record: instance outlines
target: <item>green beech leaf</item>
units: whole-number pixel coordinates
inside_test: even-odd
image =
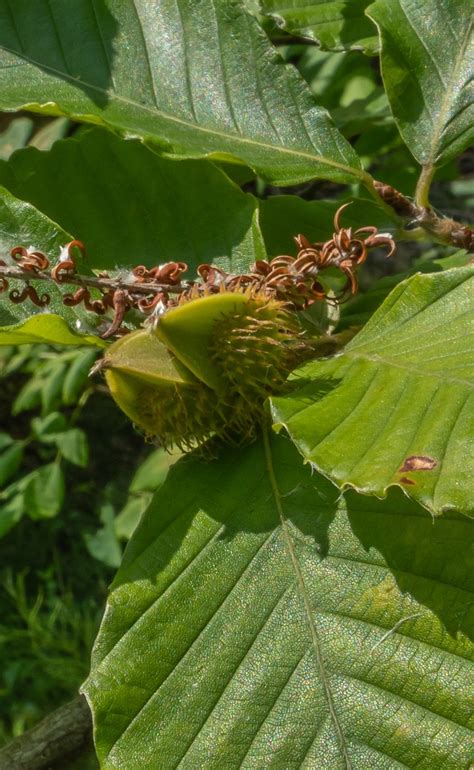
[[[44,252],[54,265],[59,257],[61,247],[72,240],[72,236],[29,203],[16,198],[8,191],[0,185],[0,259],[8,265],[13,263],[9,253],[14,246],[23,246]],[[0,292],[0,344],[19,344],[12,338],[7,341],[3,335],[5,326],[11,326],[30,317],[56,313],[68,322],[71,328],[93,331],[97,323],[97,316],[79,308],[69,308],[63,305],[62,296],[66,289],[61,289],[53,284],[32,280],[31,284],[35,287],[39,295],[47,293],[52,301],[44,308],[38,308],[29,299],[20,304],[13,304],[8,297],[9,291]],[[9,289],[18,288],[24,284],[9,278]],[[85,265],[78,265],[82,272],[90,272]],[[23,342],[38,341],[25,339],[23,335]],[[24,188],[28,185],[25,179]]]
[[[13,194],[28,201],[84,242],[90,264],[95,268],[113,269],[141,263],[152,266],[169,261],[185,261],[193,271],[200,263],[213,263],[232,271],[246,270],[254,260],[265,256],[256,218],[257,200],[239,190],[214,164],[204,161],[186,161],[179,163],[161,158],[138,141],[126,141],[103,130],[91,129],[74,138],[57,142],[48,153],[29,148],[17,154],[7,163],[0,163],[0,182]],[[51,179],[61,179],[61,184],[51,184]],[[99,167],[101,171],[99,184],[97,173]]]
[[[103,526],[93,534],[87,532],[83,535],[86,546],[91,556],[107,565],[107,566],[117,568],[121,563],[122,552],[115,529],[115,518],[113,505],[105,504],[102,508],[100,516]]]
[[[434,168],[455,157],[474,140],[474,92],[472,88],[472,70],[474,62],[474,39],[472,35],[472,5],[464,0],[425,0],[419,3],[408,0],[377,0],[368,10],[368,15],[378,24],[382,43],[381,64],[384,81],[393,114],[404,140],[417,161],[424,166],[426,180],[431,179]],[[425,200],[419,200],[425,206]]]
[[[76,428],[72,428],[64,432],[60,433],[55,436],[54,440],[64,459],[75,465],[82,467],[87,467],[89,456],[89,449],[86,435],[83,430]]]
[[[73,332],[62,317],[49,313],[42,313],[21,323],[6,327],[0,328],[0,345],[13,345],[37,343],[45,343],[64,346],[75,345],[88,345],[100,348],[106,347],[106,342],[98,337]]]
[[[28,483],[24,492],[24,500],[25,508],[31,519],[42,519],[55,517],[61,509],[63,504],[65,493],[65,484],[64,475],[59,463],[55,462],[43,466],[29,475]]]
[[[64,415],[59,412],[52,412],[43,418],[36,417],[32,419],[31,424],[32,432],[37,439],[46,443],[54,442],[56,435],[67,430],[67,421]]]
[[[33,5],[28,0],[0,1],[0,108],[11,110],[20,107],[107,125],[154,143],[161,151],[180,157],[214,157],[220,160],[238,159],[274,182],[289,184],[321,175],[344,183],[360,179],[370,183],[370,176],[363,171],[355,153],[334,126],[325,110],[316,106],[300,75],[291,67],[285,66],[254,17],[248,14],[239,0],[204,0],[198,3],[181,0],[167,4],[133,0],[71,3],[64,0],[54,4],[41,0]]]
[[[98,351],[93,349],[87,348],[82,351],[78,351],[73,360],[70,364],[63,380],[61,398],[64,405],[70,406],[76,403],[86,388],[91,368],[97,357]]]
[[[414,767],[455,769],[467,766],[472,756],[472,708],[468,672],[474,655],[471,593],[474,573],[469,547],[473,522],[452,513],[437,521],[395,489],[385,501],[349,493],[343,496],[327,480],[305,468],[289,441],[275,437],[265,451],[260,441],[244,450],[227,451],[215,462],[186,458],[175,466],[134,533],[112,588],[93,655],[91,676],[83,688],[93,711],[96,743],[102,770],[226,768],[317,768],[321,770]]]
[[[61,401],[62,383],[68,367],[68,363],[61,359],[52,362],[52,366],[46,370],[41,389],[41,399],[42,415],[44,416],[56,409],[61,405]]]
[[[470,255],[464,250],[459,250],[447,256],[434,259],[421,256],[407,272],[384,276],[374,282],[367,291],[360,293],[348,302],[343,304],[340,309],[340,320],[337,327],[338,331],[351,327],[363,326],[375,311],[400,281],[418,272],[427,273],[434,273],[453,268],[466,266],[470,260]]]
[[[8,255],[11,248],[21,245],[45,252],[50,258],[59,257],[60,248],[73,238],[57,224],[30,204],[16,198],[5,188],[0,187],[0,258],[4,260]]]
[[[4,449],[0,454],[0,489],[4,486],[7,481],[15,474],[21,463],[23,456],[23,443],[18,441]]]
[[[361,50],[368,54],[375,54],[379,48],[379,43],[375,28],[364,12],[371,0],[260,0],[260,9],[263,14],[270,16],[287,32],[317,40],[322,50],[340,51],[347,50]]]
[[[401,486],[407,493],[436,514],[453,508],[467,514],[474,513],[470,484],[474,474],[472,437],[474,416],[473,376],[474,372],[474,348],[472,341],[474,318],[474,267],[452,269],[438,274],[416,275],[396,287],[363,329],[346,347],[343,354],[331,359],[309,363],[295,374],[296,389],[290,394],[272,399],[275,426],[284,426],[305,458],[342,487],[349,485],[366,494],[384,495],[392,484]]]
[[[0,451],[1,451],[15,442],[15,439],[7,433],[3,431],[0,431]]]
[[[6,502],[0,502],[0,539],[9,532],[22,517],[25,511],[23,496],[24,495],[20,494],[13,497]]]

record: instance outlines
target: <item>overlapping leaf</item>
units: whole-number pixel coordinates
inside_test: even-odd
[[[72,331],[64,319],[58,315],[46,313],[29,318],[22,322],[8,326],[0,327],[0,345],[45,344],[64,346],[82,346],[105,347],[106,343],[97,336],[76,333]]]
[[[474,39],[472,33],[472,5],[464,0],[426,0],[420,3],[409,0],[377,0],[367,11],[379,27],[382,44],[381,58],[383,78],[393,113],[404,140],[418,162],[425,166],[429,176],[435,167],[453,158],[474,140],[474,92],[472,80],[472,69],[474,65]]]
[[[439,767],[454,770],[467,764],[472,753],[468,676],[472,656],[472,570],[467,552],[473,523],[453,514],[436,521],[397,491],[383,502],[349,493],[343,500],[332,485],[303,466],[291,443],[279,438],[265,452],[260,443],[239,452],[230,451],[213,463],[187,459],[176,465],[133,536],[111,592],[85,690],[94,714],[97,746],[102,770],[225,768],[346,768]]]
[[[185,157],[215,156],[239,159],[277,183],[293,183],[319,175],[343,182],[371,178],[362,171],[356,154],[333,125],[325,110],[316,106],[302,79],[292,67],[285,67],[258,24],[238,0],[206,0],[197,4],[182,0],[165,4],[147,0],[56,2],[41,0],[33,5],[28,0],[0,1],[0,108],[9,109],[24,107],[108,125],[159,144],[162,151]]]
[[[323,50],[361,50],[372,55],[378,51],[378,37],[374,26],[364,12],[371,0],[261,0],[260,5],[262,13],[272,16],[279,25],[289,32],[317,40]]]
[[[473,499],[470,488],[473,476],[474,380],[474,268],[470,266],[431,275],[417,275],[398,285],[360,333],[349,344],[342,355],[329,360],[311,362],[294,375],[301,382],[290,395],[273,399],[273,414],[276,423],[285,427],[305,458],[341,486],[350,485],[365,493],[384,495],[391,485],[401,486],[407,493],[436,514],[453,508],[467,514],[474,513]]]
[[[263,256],[261,237],[256,220],[256,200],[243,193],[213,164],[203,161],[185,161],[177,163],[159,157],[139,142],[125,141],[105,131],[90,130],[78,138],[55,143],[50,153],[29,149],[16,153],[8,163],[0,163],[0,180],[13,194],[26,199],[85,243],[90,264],[95,268],[112,269],[142,263],[152,266],[168,261],[186,261],[193,270],[201,263],[214,262],[229,270],[245,270],[255,259]]]
[[[59,256],[61,247],[71,240],[71,236],[57,224],[28,203],[13,196],[6,190],[0,186],[0,260],[9,264],[15,264],[10,255],[10,250],[17,245],[42,251],[54,262]],[[59,288],[53,284],[32,281],[41,296],[46,291],[52,301],[44,308],[38,308],[28,300],[19,305],[8,300],[9,291],[0,292],[0,326],[10,326],[26,319],[35,314],[44,313],[56,313],[63,317],[72,327],[84,331],[94,331],[94,324],[91,315],[79,310],[65,307],[62,303],[62,294]],[[16,282],[11,279],[9,289],[16,287]]]

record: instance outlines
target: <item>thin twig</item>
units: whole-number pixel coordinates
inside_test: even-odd
[[[142,294],[146,295],[155,294],[165,291],[168,293],[181,293],[190,287],[191,282],[185,281],[178,285],[173,285],[150,282],[143,283],[127,281],[119,277],[109,278],[75,274],[62,279],[59,285],[64,286],[71,285],[86,286],[103,290],[124,290],[129,291],[134,294]],[[53,280],[50,273],[46,271],[30,271],[14,266],[0,266],[0,275],[8,279],[14,279],[24,281],[34,281],[38,280],[52,283]]]

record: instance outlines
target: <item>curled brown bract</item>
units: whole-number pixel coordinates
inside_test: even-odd
[[[30,285],[26,284],[21,291],[14,289],[9,293],[9,299],[16,304],[20,304],[29,298],[37,307],[45,307],[50,303],[51,299],[49,295],[47,294],[38,295],[36,289]]]
[[[76,265],[74,257],[72,253],[72,249],[75,248],[79,249],[84,256],[85,254],[85,246],[80,240],[71,240],[62,250],[60,260],[51,271],[51,276],[56,283],[67,282],[67,278],[74,274],[76,271]]]
[[[288,310],[302,311],[318,301],[327,300],[337,304],[358,290],[357,270],[366,259],[370,249],[381,246],[388,249],[388,257],[395,251],[393,236],[379,233],[376,227],[368,225],[355,230],[341,226],[341,216],[348,204],[343,204],[335,214],[333,236],[326,241],[313,243],[302,233],[294,238],[297,248],[297,256],[279,255],[271,259],[259,259],[244,274],[232,274],[212,264],[200,264],[197,269],[198,280],[186,280],[184,276],[189,266],[183,261],[170,261],[152,268],[136,265],[129,274],[113,277],[106,273],[84,276],[77,274],[73,249],[78,249],[84,254],[86,249],[81,241],[73,240],[63,247],[59,261],[48,274],[49,260],[42,252],[29,250],[22,246],[13,248],[10,254],[19,267],[12,267],[0,260],[0,293],[8,288],[7,276],[25,282],[24,289],[10,291],[10,297],[16,304],[28,299],[42,308],[51,301],[47,294],[39,296],[34,288],[29,285],[29,278],[77,285],[77,289],[62,296],[63,304],[69,307],[81,305],[88,311],[101,316],[107,313],[112,314],[112,320],[101,336],[106,339],[128,333],[124,323],[128,312],[133,309],[156,320],[163,312],[187,301],[226,291],[248,292],[272,297],[283,303]],[[346,277],[346,283],[338,295],[330,294],[324,287],[321,272],[330,267],[339,269]],[[97,293],[95,299],[90,291]]]
[[[45,254],[39,251],[29,250],[21,246],[17,246],[12,249],[10,253],[12,258],[17,262],[19,266],[24,270],[35,272],[44,270],[48,268],[50,263],[49,260]]]

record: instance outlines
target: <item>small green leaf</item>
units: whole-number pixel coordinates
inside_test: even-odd
[[[138,468],[129,487],[129,493],[134,494],[145,492],[154,492],[158,486],[164,482],[172,465],[179,460],[182,455],[181,450],[166,451],[160,448],[153,451]]]
[[[10,446],[7,446],[0,454],[0,490],[4,485],[14,475],[20,466],[23,456],[23,443],[18,441]]]
[[[13,497],[4,503],[0,503],[0,538],[6,535],[22,517],[25,511],[23,495],[20,494]]]
[[[75,404],[82,394],[88,381],[91,368],[97,357],[97,351],[88,349],[82,351],[78,351],[74,361],[69,365],[63,381],[62,390],[62,402],[67,406]]]
[[[60,405],[61,401],[62,381],[68,364],[60,359],[50,367],[50,370],[44,378],[41,388],[41,394],[42,414],[45,415]]]
[[[273,18],[279,26],[289,33],[317,40],[322,50],[342,51],[347,50],[361,50],[368,54],[376,54],[379,48],[378,38],[375,27],[363,12],[371,0],[260,0],[261,12]]]
[[[8,433],[1,431],[0,432],[0,451],[1,451],[15,442],[15,439],[8,434]]]
[[[104,526],[98,530],[95,534],[84,533],[84,540],[90,554],[96,559],[111,567],[117,568],[120,564],[122,556],[122,550],[115,531],[115,521],[114,510],[112,506],[108,504],[102,507],[101,516],[101,520]]]
[[[75,465],[82,467],[86,467],[89,459],[89,449],[86,435],[83,430],[77,428],[73,428],[55,436],[55,442],[63,457],[68,461]]]
[[[305,459],[342,487],[351,486],[364,493],[382,496],[395,484],[435,514],[453,509],[468,514],[474,513],[470,484],[474,474],[472,444],[474,425],[474,397],[473,393],[474,353],[472,338],[474,319],[474,266],[425,275],[417,274],[396,287],[362,330],[347,346],[342,354],[332,359],[310,362],[295,373],[295,389],[290,395],[272,398],[272,412],[277,427],[285,427]]]
[[[41,390],[43,382],[41,378],[33,375],[25,384],[18,394],[13,403],[12,408],[12,415],[17,415],[25,411],[28,411],[33,409],[39,405],[41,401]]]
[[[131,498],[117,515],[115,519],[115,531],[116,537],[120,540],[129,540],[138,525],[142,515],[148,506],[151,498],[151,493],[147,493],[138,497]]]
[[[65,320],[58,315],[43,313],[16,325],[0,328],[0,345],[15,345],[35,343],[45,343],[57,345],[89,345],[100,348],[106,347],[106,343],[98,337],[78,333],[71,330]]]
[[[64,501],[65,491],[65,484],[63,472],[59,464],[55,462],[43,466],[31,474],[24,493],[25,507],[30,518],[35,519],[53,518],[58,514],[62,507]]]
[[[51,412],[45,418],[37,417],[32,419],[31,424],[32,430],[34,435],[37,439],[46,443],[50,443],[54,442],[56,434],[63,432],[67,429],[67,421],[63,414],[58,412]]]

